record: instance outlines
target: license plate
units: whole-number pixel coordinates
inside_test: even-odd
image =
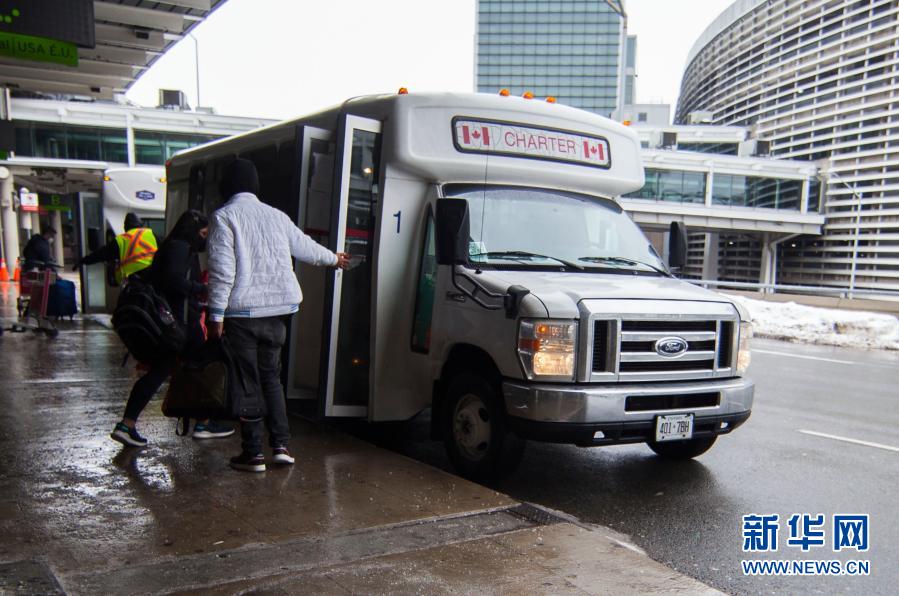
[[[692,439],[694,414],[683,414],[681,415],[672,415],[658,416],[656,420],[656,429],[655,438],[656,442]]]

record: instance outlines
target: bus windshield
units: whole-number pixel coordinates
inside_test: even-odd
[[[480,186],[465,184],[452,184],[444,187],[444,196],[467,199],[469,205],[470,227],[470,258],[472,263],[499,268],[531,267],[595,271],[624,270],[668,275],[665,265],[641,231],[613,200],[557,190],[503,186]]]

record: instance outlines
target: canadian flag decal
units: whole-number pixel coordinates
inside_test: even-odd
[[[587,140],[583,140],[584,152],[585,159],[596,161],[601,163],[605,162],[605,148],[602,142]]]
[[[462,126],[463,145],[476,145],[490,147],[490,141],[489,128],[486,126],[479,126],[464,124]]]

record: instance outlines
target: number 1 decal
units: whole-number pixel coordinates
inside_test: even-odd
[[[392,215],[396,218],[396,233],[399,234],[401,229],[401,211],[399,211]]]

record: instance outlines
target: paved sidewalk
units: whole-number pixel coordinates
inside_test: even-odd
[[[253,475],[228,469],[227,458],[240,450],[238,437],[203,442],[174,435],[174,422],[160,416],[158,399],[150,404],[138,426],[152,443],[144,450],[124,449],[107,437],[120,415],[135,372],[120,366],[123,351],[115,335],[95,322],[62,322],[56,340],[32,333],[2,335],[0,343],[0,593],[149,594],[178,592],[211,593],[566,593],[589,594],[685,593],[712,594],[717,592],[652,560],[609,529],[584,526],[561,515],[517,503],[501,494],[320,425],[292,419],[296,465]]]

